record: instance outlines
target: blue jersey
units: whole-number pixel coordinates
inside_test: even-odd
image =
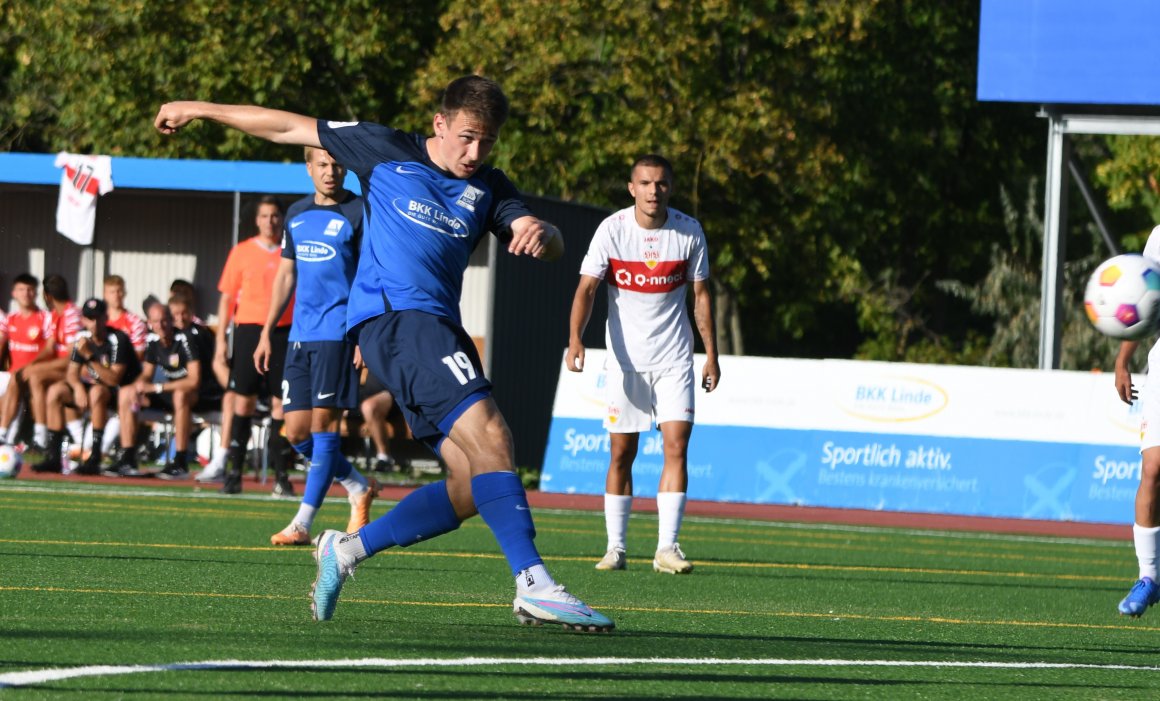
[[[363,200],[348,191],[344,200],[336,205],[317,205],[313,194],[295,202],[287,211],[282,246],[282,258],[296,260],[296,294],[293,321],[289,337],[289,342],[338,341],[345,339],[348,299],[355,274],[359,250],[363,236]]]
[[[531,214],[508,177],[498,169],[483,165],[468,179],[457,178],[435,165],[428,156],[425,135],[407,133],[374,123],[320,122],[317,127],[322,148],[361,179],[367,210],[366,235],[348,308],[348,328],[352,330],[364,321],[391,310],[419,310],[461,323],[459,306],[463,277],[471,253],[488,231],[504,239],[510,238],[512,221]]]

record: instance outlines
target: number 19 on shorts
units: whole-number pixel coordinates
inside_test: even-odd
[[[476,372],[468,356],[464,352],[460,351],[451,355],[443,357],[441,360],[451,371],[461,385],[465,385],[476,377]]]

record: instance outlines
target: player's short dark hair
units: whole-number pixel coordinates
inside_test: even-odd
[[[255,216],[258,208],[262,205],[273,205],[277,208],[279,212],[285,212],[281,199],[274,195],[267,194],[260,197],[255,206]]]
[[[124,278],[121,276],[116,274],[112,274],[105,277],[103,281],[103,286],[116,286],[124,290],[126,286]]]
[[[53,273],[45,277],[44,284],[44,292],[50,296],[56,301],[67,302],[72,300],[68,284],[64,277],[59,274]]]
[[[285,209],[280,198],[272,194],[265,194],[250,202],[245,206],[239,226],[239,239],[249,236],[256,233],[256,219],[259,211],[262,205],[271,205],[275,206],[279,213],[284,215]]]
[[[29,273],[25,272],[18,275],[13,279],[13,286],[20,284],[24,284],[36,288],[39,286],[39,279]]]
[[[456,79],[447,85],[443,93],[440,111],[450,122],[460,110],[470,113],[483,121],[488,127],[498,130],[506,121],[509,115],[509,102],[501,87],[493,80],[475,75],[468,75]]]
[[[188,298],[187,301],[192,302],[195,297],[195,289],[192,283],[184,279],[178,278],[173,280],[169,289],[171,295],[179,295]]]
[[[671,163],[665,158],[657,154],[647,154],[637,158],[630,170],[630,182],[634,172],[638,166],[653,167],[658,167],[663,168],[670,182],[673,180],[673,169]]]

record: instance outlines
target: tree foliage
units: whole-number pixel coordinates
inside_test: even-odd
[[[1006,187],[1000,188],[1007,242],[992,243],[988,271],[981,281],[970,284],[952,280],[938,281],[940,288],[968,302],[973,312],[994,319],[994,327],[986,346],[977,359],[977,364],[1002,367],[1035,368],[1039,363],[1039,336],[1041,305],[1041,263],[1043,232],[1041,185],[1038,179],[1030,178],[1023,204],[1015,202]],[[1082,299],[1088,276],[1103,258],[1093,225],[1085,227],[1091,244],[1083,255],[1064,263],[1061,313],[1063,326],[1060,349],[1060,368],[1076,370],[1111,370],[1119,343],[1097,332],[1083,313]]]
[[[1095,170],[1097,181],[1106,188],[1109,207],[1121,211],[1142,211],[1147,215],[1137,220],[1138,225],[1127,230],[1124,237],[1125,249],[1137,251],[1142,250],[1152,226],[1160,220],[1160,137],[1128,136],[1111,136],[1104,139],[1106,154]]]
[[[176,99],[203,99],[228,103],[254,103],[339,119],[376,116],[393,118],[403,101],[402,87],[433,44],[438,14],[431,14],[432,3],[415,0],[349,0],[341,4],[268,0],[264,2],[226,3],[212,0],[160,3],[137,0],[111,3],[92,0],[0,1],[0,44],[9,60],[0,93],[0,147],[13,150],[97,152],[116,155],[172,157],[275,159],[297,158],[298,153],[214,126],[200,126],[200,138],[169,140],[159,138],[150,127],[160,103]]]
[[[498,158],[526,189],[612,206],[624,206],[628,164],[640,153],[661,152],[673,159],[677,172],[677,205],[702,220],[708,233],[720,292],[737,299],[747,352],[801,355],[848,355],[857,352],[861,339],[888,339],[871,353],[894,359],[904,357],[915,336],[964,335],[971,327],[970,313],[933,289],[932,281],[949,275],[982,274],[988,243],[1003,232],[993,183],[1040,155],[1034,141],[1042,132],[1028,110],[979,105],[973,97],[977,9],[915,2],[784,0],[626,3],[570,2],[562,13],[558,3],[538,0],[517,3],[456,0],[444,16],[445,39],[416,78],[414,95],[460,73],[477,70],[498,78],[512,95],[515,113]],[[525,41],[528,26],[546,29]],[[943,355],[950,358],[959,348],[951,342]],[[1030,125],[1035,136],[1020,137]]]

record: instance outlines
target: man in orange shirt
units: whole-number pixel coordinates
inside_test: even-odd
[[[38,308],[36,298],[39,281],[32,274],[22,273],[13,280],[12,299],[18,304],[18,310],[7,317],[0,327],[0,336],[4,337],[10,360],[9,370],[11,374],[7,390],[0,401],[0,443],[14,443],[18,440],[19,422],[15,421],[18,415],[20,400],[28,395],[28,384],[25,376],[27,367],[40,359],[45,349],[51,346],[52,327],[50,314]]]
[[[257,234],[234,247],[229,256],[219,282],[218,339],[215,351],[215,363],[225,362],[228,344],[226,332],[232,320],[236,325],[233,335],[233,349],[228,388],[235,396],[226,479],[220,491],[229,495],[241,492],[241,477],[259,394],[270,396],[271,424],[266,445],[276,473],[275,496],[293,496],[293,490],[287,475],[289,445],[282,433],[283,420],[281,391],[282,375],[294,305],[292,299],[270,335],[271,347],[268,370],[264,375],[258,372],[252,359],[268,314],[274,281],[281,259],[281,245],[284,211],[279,201],[271,196],[263,196],[258,202],[255,222]]]

